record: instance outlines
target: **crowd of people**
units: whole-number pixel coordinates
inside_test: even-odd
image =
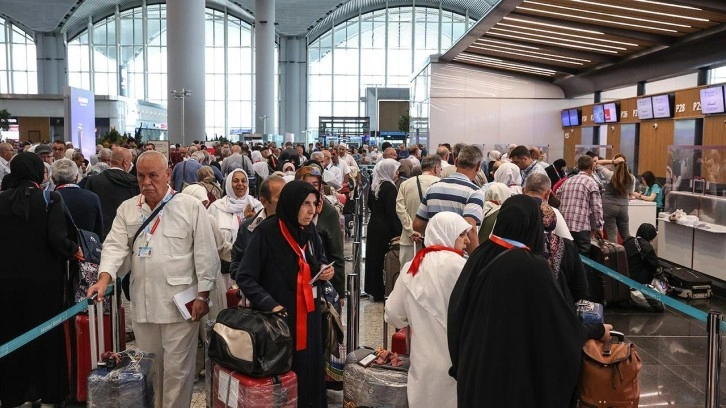
[[[589,153],[580,157],[571,172],[562,158],[547,164],[542,150],[513,144],[507,152],[483,152],[480,145],[442,144],[429,154],[424,146],[336,146],[226,143],[172,145],[167,158],[149,145],[98,146],[96,154],[87,159],[69,143],[56,142],[20,148],[0,143],[0,219],[16,233],[6,248],[13,254],[0,275],[0,304],[17,311],[1,317],[0,345],[58,313],[69,304],[66,262],[83,258],[72,226],[95,232],[104,241],[98,279],[87,291],[101,300],[107,286],[124,276],[128,281],[125,330],[127,340],[136,340],[137,348],[157,354],[157,403],[166,407],[190,406],[194,380],[201,370],[195,363],[201,321],[213,319],[225,302],[224,291],[237,285],[243,296],[242,303],[264,311],[285,311],[294,343],[293,369],[298,376],[298,407],[326,407],[321,302],[330,291],[345,294],[344,243],[356,194],[364,193],[369,212],[363,292],[375,302],[385,299],[384,260],[391,240],[399,236],[401,275],[385,307],[385,318],[397,327],[410,326],[413,334],[408,394],[410,406],[511,406],[563,407],[572,400],[579,371],[580,350],[586,339],[609,338],[609,324],[582,324],[575,314],[575,300],[601,301],[595,274],[585,272],[578,254],[589,256],[591,237],[628,241],[628,199],[644,199],[663,205],[662,191],[650,171],[637,180],[648,187],[643,193],[635,193],[636,180],[622,154],[606,160]],[[68,373],[62,328],[52,330],[38,341],[0,360],[0,404],[13,408],[31,400],[56,405],[68,395]],[[197,288],[189,322],[179,313],[171,298],[189,288]],[[638,263],[637,280],[652,280],[651,262]],[[652,241],[656,230],[644,227],[641,239]]]

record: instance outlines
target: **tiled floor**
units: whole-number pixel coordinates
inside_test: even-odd
[[[705,395],[707,344],[705,324],[671,310],[661,313],[649,313],[630,308],[606,309],[606,322],[613,324],[614,328],[625,333],[627,338],[637,345],[639,354],[643,362],[643,368],[640,375],[641,396],[640,407],[663,406],[685,408],[705,407]],[[383,319],[383,304],[361,299],[360,334],[359,345],[376,347],[382,345]],[[691,301],[692,305],[704,311],[713,310],[726,312],[726,298],[721,294],[708,301]],[[192,408],[206,408],[204,379],[195,385]],[[342,392],[329,391],[329,407],[334,408],[342,407]],[[726,396],[726,379],[721,384],[721,395]],[[351,245],[350,241],[346,245],[346,255],[351,255]],[[347,272],[352,272],[352,263],[346,262]],[[726,397],[722,401],[721,407],[726,407]],[[722,379],[726,371],[722,369],[721,374]],[[345,321],[345,310],[343,316]]]

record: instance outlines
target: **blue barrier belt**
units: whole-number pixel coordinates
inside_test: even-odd
[[[708,315],[706,312],[685,304],[636,281],[602,265],[584,256],[580,255],[582,262],[586,265],[624,284],[630,287],[638,290],[645,295],[663,303],[676,310],[705,323]],[[726,332],[726,321],[721,321],[720,325],[721,331]]]
[[[73,306],[52,318],[8,342],[4,344],[0,345],[0,359],[1,359],[61,324],[81,312],[85,311],[88,306],[88,299],[84,299]],[[113,290],[113,285],[108,285],[105,296],[110,295]]]

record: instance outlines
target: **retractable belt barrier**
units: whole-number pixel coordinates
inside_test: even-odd
[[[67,320],[84,311],[88,308],[90,299],[81,300],[73,306],[34,328],[29,330],[16,338],[4,344],[0,345],[0,359],[1,359],[58,326]],[[113,283],[107,286],[104,296],[110,295],[114,289]]]
[[[674,299],[651,288],[604,266],[580,254],[581,261],[586,265],[630,287],[638,290],[645,295],[658,301],[689,316],[706,323],[708,319],[708,313],[688,305],[676,299]],[[726,332],[726,322],[722,321],[720,326],[721,332]]]

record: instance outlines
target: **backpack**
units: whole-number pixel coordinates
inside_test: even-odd
[[[208,185],[202,182],[200,182],[196,184],[198,184],[204,187],[207,192],[207,195],[208,203],[211,204],[215,201],[216,201],[217,197],[214,193],[214,189],[217,188],[215,185],[211,185],[211,190]],[[221,189],[220,191],[220,197],[221,195]]]
[[[611,331],[611,341],[607,342],[592,339],[587,341],[583,347],[583,357],[582,366],[578,388],[579,408],[634,407],[638,407],[640,392],[638,376],[642,366],[642,362],[633,343],[626,339],[622,333]]]

